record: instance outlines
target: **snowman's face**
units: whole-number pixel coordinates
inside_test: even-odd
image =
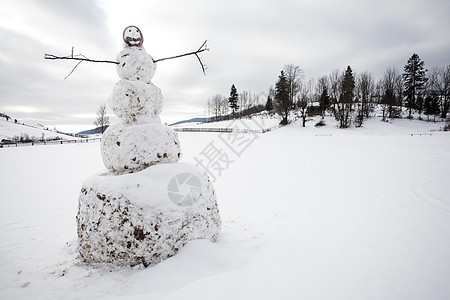
[[[125,44],[126,44],[131,47],[136,46],[142,46],[143,42],[143,36],[140,30],[135,26],[129,26],[127,27],[126,27],[123,33],[123,37]]]

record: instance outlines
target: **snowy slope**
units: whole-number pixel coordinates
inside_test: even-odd
[[[29,125],[25,125],[20,123],[14,123],[14,121],[7,121],[3,118],[0,118],[0,141],[4,139],[11,140],[16,136],[20,138],[22,134],[27,134],[30,138],[35,136],[38,140],[44,136],[45,139],[50,139],[58,137],[62,139],[74,139],[74,137],[50,131],[40,127],[34,127]]]
[[[98,143],[3,149],[0,154],[0,164],[10,171],[2,173],[0,207],[0,299],[368,299],[448,299],[450,295],[450,199],[449,195],[450,137],[448,133],[435,131],[443,124],[396,120],[389,124],[374,119],[367,122],[364,128],[340,130],[330,126],[316,129],[310,121],[304,129],[297,123],[262,135],[240,134],[213,134],[179,133],[184,155],[182,161],[196,163],[211,143],[231,160],[228,167],[223,169],[214,182],[224,224],[219,242],[197,241],[191,242],[175,256],[151,268],[105,270],[85,266],[77,260],[75,218],[79,188],[85,178],[103,169]],[[249,141],[248,147],[243,150],[236,145]],[[410,135],[422,132],[429,135]]]

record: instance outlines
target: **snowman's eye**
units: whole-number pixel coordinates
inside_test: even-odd
[[[131,29],[129,29],[129,32],[131,32]]]

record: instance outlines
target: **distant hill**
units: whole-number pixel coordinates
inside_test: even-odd
[[[98,128],[82,131],[77,133],[76,135],[79,136],[91,135],[101,133],[101,129],[100,127],[96,127]],[[108,124],[105,129],[106,130],[109,126]]]
[[[203,123],[211,121],[209,117],[197,117],[199,118],[194,118],[186,120],[180,121],[177,122],[169,125],[169,126],[180,125],[178,124],[189,123]]]

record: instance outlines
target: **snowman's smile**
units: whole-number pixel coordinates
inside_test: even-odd
[[[127,44],[138,45],[141,43],[141,38],[139,37],[135,38],[128,36],[127,35],[126,40],[129,43]]]

